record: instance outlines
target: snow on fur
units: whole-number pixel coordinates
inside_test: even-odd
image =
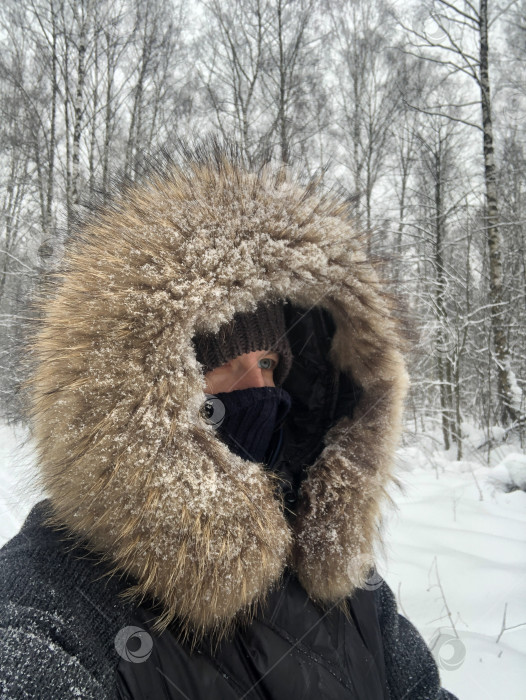
[[[162,631],[176,616],[190,631],[219,631],[262,600],[288,564],[293,566],[308,594],[320,601],[332,603],[364,583],[373,556],[380,510],[391,475],[392,456],[399,436],[402,404],[407,386],[399,332],[373,267],[366,261],[361,240],[351,226],[344,203],[296,183],[290,174],[267,169],[255,174],[228,159],[200,158],[173,165],[128,188],[87,222],[69,244],[53,292],[41,300],[42,322],[30,346],[35,365],[29,387],[42,484],[54,508],[53,526],[66,526],[119,572],[130,576],[129,596],[141,600],[149,596],[162,605],[156,628]],[[337,328],[331,350],[331,361],[365,389],[353,419],[344,418],[326,435],[325,446],[302,487],[300,510],[293,531],[286,521],[270,475],[263,468],[231,453],[198,414],[205,397],[203,369],[197,362],[191,339],[196,333],[215,332],[238,311],[254,310],[258,302],[285,300],[306,308],[321,305],[332,314]]]

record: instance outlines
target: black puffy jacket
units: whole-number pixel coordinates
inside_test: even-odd
[[[277,700],[289,700],[293,698],[313,699],[385,700],[389,695],[386,683],[381,635],[373,593],[363,590],[356,593],[345,615],[337,606],[324,610],[314,605],[296,579],[287,572],[283,585],[270,596],[265,607],[266,614],[258,615],[253,622],[236,631],[234,638],[213,648],[209,641],[199,644],[193,653],[170,631],[155,639],[148,659],[139,663],[120,662],[118,669],[117,688],[121,698],[190,698],[194,700],[253,698],[271,698]],[[147,632],[149,615],[142,609],[133,624]],[[150,650],[150,643],[138,635],[138,649]]]
[[[306,698],[389,698],[417,700],[455,700],[453,695],[441,688],[437,667],[421,636],[405,618],[397,614],[395,598],[386,583],[373,577],[367,590],[356,590],[346,616],[337,606],[323,611],[311,602],[295,578],[286,572],[282,586],[273,592],[258,619],[213,650],[205,640],[192,652],[189,645],[178,641],[176,624],[159,635],[150,628],[152,613],[147,606],[127,603],[120,598],[129,583],[114,576],[105,581],[103,565],[96,563],[86,550],[68,545],[63,535],[44,525],[50,503],[44,500],[33,508],[20,532],[0,550],[0,697],[4,700],[123,700],[155,700],[255,698],[287,699]]]

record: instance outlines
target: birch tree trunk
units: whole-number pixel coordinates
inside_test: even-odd
[[[85,67],[85,63],[87,44],[87,33],[90,11],[91,1],[87,0],[86,5],[83,2],[80,10],[81,14],[77,61],[77,81],[73,109],[74,118],[73,129],[72,154],[71,181],[71,205],[76,208],[80,200],[80,190],[79,186],[80,170],[80,147],[83,124],[84,108],[84,85],[86,76]]]
[[[486,194],[486,230],[489,258],[491,317],[493,341],[497,370],[498,391],[501,407],[501,418],[504,423],[519,420],[519,409],[512,391],[511,364],[508,344],[503,322],[504,297],[503,289],[502,246],[499,225],[498,197],[495,161],[489,73],[488,4],[488,0],[480,0],[479,16],[480,30],[480,75],[479,82],[481,98],[483,137],[484,170]]]
[[[54,197],[55,165],[56,137],[57,105],[57,98],[59,94],[58,76],[57,35],[57,25],[55,8],[52,2],[50,4],[52,25],[51,48],[52,55],[51,58],[51,110],[50,129],[48,151],[48,169],[45,218],[44,232],[49,235],[52,227],[52,212]]]
[[[125,174],[129,177],[133,177],[133,173],[136,162],[137,147],[139,139],[138,123],[140,118],[140,114],[143,104],[143,95],[144,85],[152,54],[152,50],[154,39],[149,20],[150,16],[150,7],[148,4],[145,10],[143,30],[143,40],[141,52],[141,56],[138,68],[138,76],[134,91],[134,95],[133,106],[131,112],[130,126],[126,150],[125,165]],[[139,12],[138,24],[141,20]]]
[[[443,179],[441,153],[441,144],[439,143],[434,154],[435,178],[435,224],[434,263],[436,280],[435,291],[435,310],[437,321],[436,349],[438,378],[440,386],[440,398],[443,436],[445,449],[450,450],[452,436],[450,415],[451,411],[450,392],[448,391],[450,378],[447,337],[446,330],[448,321],[445,304],[446,284],[443,247],[444,243],[445,225],[442,185]]]

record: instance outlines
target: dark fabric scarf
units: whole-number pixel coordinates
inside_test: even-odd
[[[216,425],[220,436],[232,452],[250,461],[265,463],[274,443],[273,436],[280,427],[291,407],[291,397],[282,387],[257,387],[209,395],[207,402],[207,417],[209,422]]]

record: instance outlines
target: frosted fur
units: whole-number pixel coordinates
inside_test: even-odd
[[[52,295],[41,301],[43,321],[31,344],[35,367],[29,388],[42,482],[54,509],[53,522],[81,536],[97,554],[134,580],[127,594],[139,600],[149,596],[161,604],[158,630],[177,617],[186,630],[219,632],[263,598],[288,564],[293,566],[311,598],[332,603],[362,585],[373,556],[379,512],[391,474],[392,455],[399,435],[402,403],[408,385],[398,331],[389,304],[341,202],[295,183],[290,175],[264,170],[256,176],[238,165],[208,161],[166,166],[167,170],[129,188],[85,225],[69,246]],[[287,523],[271,477],[261,467],[232,454],[198,415],[205,396],[203,370],[196,360],[191,339],[196,333],[215,332],[237,312],[254,310],[258,302],[284,300],[308,308],[319,304],[331,313],[337,326],[330,359],[365,389],[353,419],[344,418],[326,435],[325,448],[303,484],[300,509],[293,532]]]

